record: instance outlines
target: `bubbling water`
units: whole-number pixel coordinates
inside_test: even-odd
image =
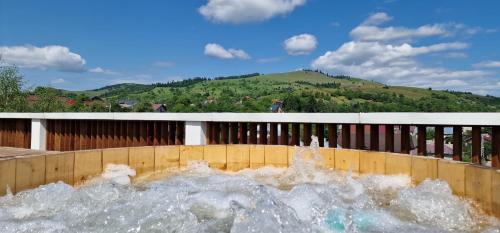
[[[39,188],[0,198],[0,232],[217,232],[452,232],[498,232],[500,225],[497,219],[482,214],[469,202],[452,195],[446,182],[428,180],[413,188],[407,176],[368,175],[353,177],[348,173],[325,169],[317,145],[317,139],[313,138],[311,148],[298,148],[292,165],[289,169],[266,167],[254,170],[247,169],[234,173],[227,173],[209,168],[206,162],[199,161],[189,162],[187,170],[176,172],[168,177],[153,181],[130,184],[129,177],[136,173],[125,166],[110,166],[102,177],[78,188],[74,188],[61,182],[44,185]]]

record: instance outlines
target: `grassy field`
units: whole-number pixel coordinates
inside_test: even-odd
[[[475,95],[468,93],[431,90],[411,87],[389,86],[376,82],[350,77],[334,77],[312,71],[296,71],[294,72],[260,75],[251,77],[219,80],[207,80],[174,87],[134,84],[120,84],[87,91],[76,92],[64,91],[69,95],[83,94],[89,96],[100,96],[111,102],[115,102],[120,99],[133,99],[146,102],[167,104],[169,111],[180,112],[198,112],[217,111],[240,112],[266,112],[274,100],[285,100],[285,110],[292,112],[308,112],[389,111],[425,111],[432,112],[441,111],[445,112],[468,111],[500,111],[500,98]]]

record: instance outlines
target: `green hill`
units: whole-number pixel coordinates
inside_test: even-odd
[[[489,96],[482,96],[463,92],[441,91],[417,88],[396,86],[389,86],[376,82],[344,76],[333,76],[313,71],[297,71],[295,72],[261,75],[256,74],[213,79],[197,78],[172,83],[147,85],[135,84],[120,84],[87,91],[76,92],[64,91],[65,95],[74,96],[80,94],[84,94],[88,96],[99,96],[110,102],[114,103],[121,99],[131,99],[151,103],[165,103],[169,111],[176,112],[268,112],[273,100],[284,100],[284,111],[289,112],[376,112],[387,111],[414,112],[423,111],[427,112],[494,111],[500,111],[500,98]]]

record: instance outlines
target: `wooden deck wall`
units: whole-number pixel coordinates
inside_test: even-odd
[[[93,149],[146,146],[163,145],[184,145],[184,122],[176,121],[137,121],[83,120],[48,120],[47,125],[47,150],[60,151],[67,151]]]
[[[30,148],[31,140],[31,119],[0,119],[0,146],[7,147]]]

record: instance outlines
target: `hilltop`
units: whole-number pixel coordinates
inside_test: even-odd
[[[280,100],[284,102],[283,107],[286,112],[375,112],[382,111],[417,112],[421,111],[432,112],[443,112],[482,111],[487,112],[500,111],[500,98],[491,96],[482,96],[469,93],[396,86],[389,86],[381,83],[345,76],[334,76],[315,71],[305,70],[300,71],[264,75],[256,74],[215,78],[216,79],[196,78],[174,82],[145,85],[141,84],[119,84],[88,91],[68,91],[62,90],[63,95],[74,98],[80,95],[100,97],[109,103],[115,103],[119,100],[134,100],[145,103],[159,103],[166,104],[168,111],[175,112],[268,112],[273,101]]]

